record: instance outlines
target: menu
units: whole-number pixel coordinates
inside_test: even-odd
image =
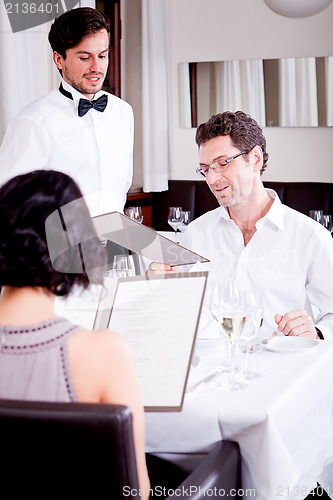
[[[108,297],[107,291],[101,299],[95,323],[95,328],[105,327],[105,321],[109,329],[116,331],[127,339],[132,346],[139,378],[145,411],[181,411],[184,399],[185,391],[193,354],[198,325],[207,278],[207,272],[200,273],[185,273],[165,275],[141,276],[119,279],[112,306],[107,307]]]
[[[155,231],[141,224],[118,212],[111,212],[99,216],[93,217],[93,222],[99,235],[108,239],[113,242],[141,255],[151,261],[170,264],[172,266],[176,266],[201,262],[207,262],[208,259],[199,255],[159,234]]]

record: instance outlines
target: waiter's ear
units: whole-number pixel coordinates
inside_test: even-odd
[[[63,69],[63,58],[58,52],[54,51],[53,54],[53,60],[55,64],[59,70]]]

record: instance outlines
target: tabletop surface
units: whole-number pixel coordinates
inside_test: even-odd
[[[333,492],[333,470],[329,466],[333,461],[333,423],[332,419],[333,397],[333,342],[319,340],[316,346],[287,352],[274,352],[264,349],[250,355],[252,365],[262,376],[255,380],[250,380],[243,391],[225,391],[216,387],[218,378],[191,392],[191,387],[211,373],[213,367],[220,363],[224,350],[224,342],[220,340],[198,340],[196,350],[199,361],[191,370],[185,402],[181,413],[146,414],[146,431],[147,451],[164,454],[169,459],[177,462],[177,454],[208,452],[219,439],[235,440],[239,443],[242,456],[243,488],[254,489],[256,499],[275,499],[280,498],[301,499],[306,497],[321,477],[321,484]],[[244,356],[238,349],[237,364],[244,363]]]

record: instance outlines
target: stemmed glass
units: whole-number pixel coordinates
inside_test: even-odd
[[[109,273],[109,276],[117,278],[135,276],[135,270],[133,261],[131,256],[127,254],[123,254],[119,255],[115,255],[113,260],[112,269]]]
[[[183,207],[169,207],[168,218],[168,224],[172,227],[175,232],[175,242],[178,243],[180,242],[177,239],[177,232],[183,221],[182,208]]]
[[[331,233],[332,236],[333,230],[332,215],[326,214],[324,214],[323,217],[323,223],[324,227]]]
[[[239,390],[245,388],[245,384],[237,377],[235,365],[235,350],[238,340],[242,333],[246,321],[247,313],[247,305],[244,287],[234,279],[224,284],[215,282],[212,287],[210,306],[211,312],[214,318],[221,326],[222,333],[226,336],[230,346],[230,376],[227,383],[222,384],[218,387],[228,390]]]
[[[191,212],[189,211],[181,211],[182,216],[182,220],[183,219],[181,224],[179,227],[179,231],[182,233],[184,233],[191,220]]]
[[[253,340],[256,339],[258,332],[262,325],[263,321],[263,308],[262,301],[260,296],[248,290],[246,291],[247,311],[247,315],[246,324],[243,332],[242,339],[244,342],[246,350],[245,353],[245,366],[241,372],[242,376],[246,379],[252,379],[259,378],[260,374],[254,371],[251,367],[250,360],[249,356]]]
[[[124,210],[125,215],[132,219],[141,224],[143,221],[142,207],[129,207]]]
[[[324,218],[323,210],[310,210],[309,212],[309,216],[318,222],[322,224],[323,224]]]

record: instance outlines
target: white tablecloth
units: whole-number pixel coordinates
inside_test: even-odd
[[[318,481],[333,495],[333,420],[332,416],[333,400],[333,342],[321,341],[317,346],[289,353],[272,352],[265,349],[250,355],[253,366],[263,374],[260,379],[249,381],[246,390],[226,392],[215,387],[213,382],[202,389],[187,394],[182,413],[146,413],[146,433],[147,451],[160,454],[176,462],[178,454],[207,452],[220,438],[238,441],[241,450],[243,486],[248,492],[247,496],[260,500],[285,498],[304,499]],[[199,364],[191,370],[189,386],[206,376],[214,365],[218,364],[223,354],[223,342],[219,340],[197,340],[196,354],[200,357]],[[238,362],[244,362],[244,355],[238,350]]]

